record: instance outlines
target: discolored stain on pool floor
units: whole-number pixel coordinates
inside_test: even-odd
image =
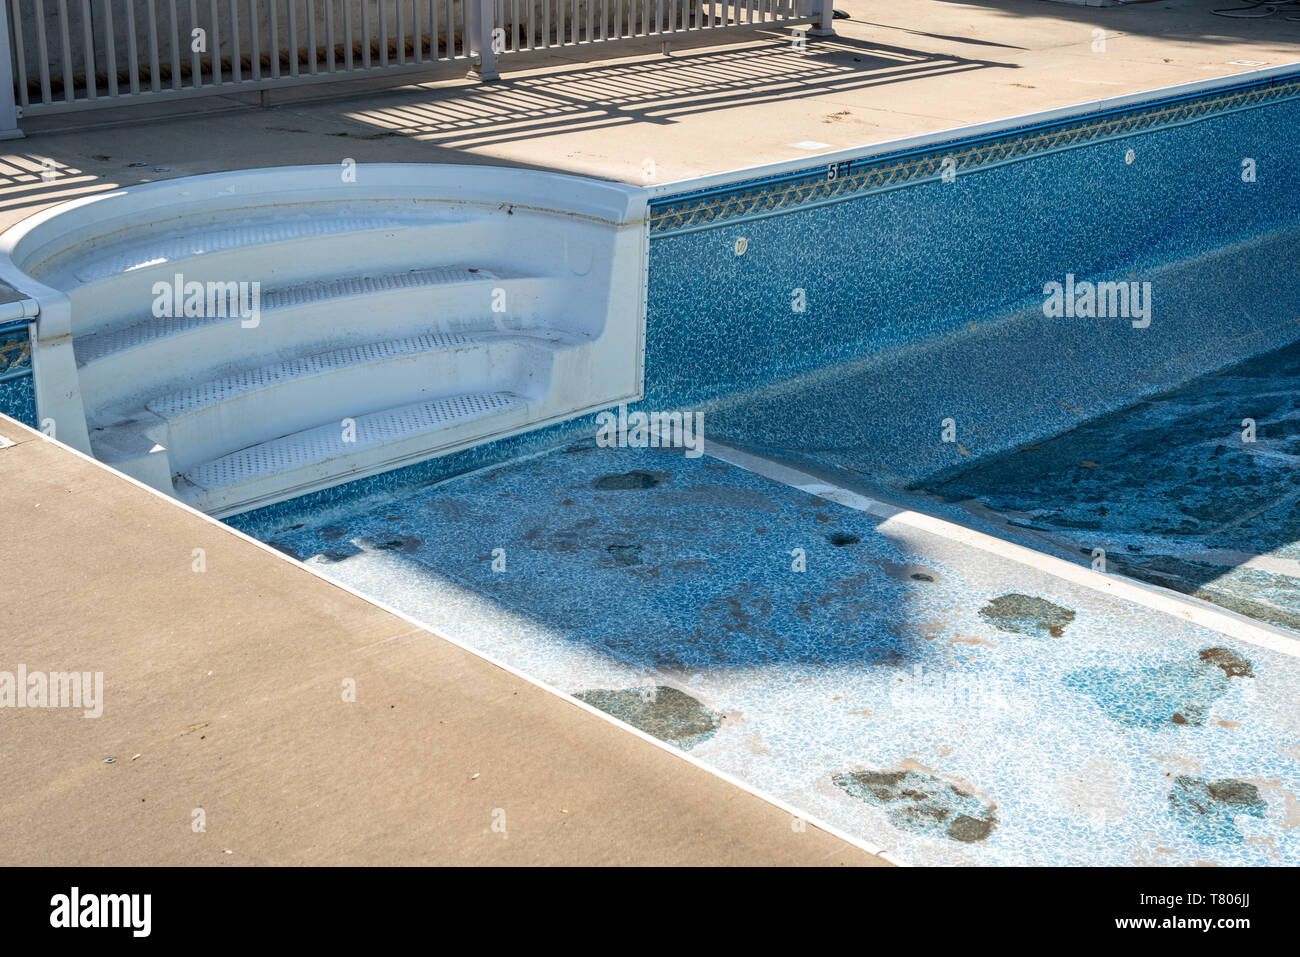
[[[711,711],[695,698],[671,687],[653,686],[652,687],[615,690],[593,690],[577,692],[574,697],[660,739],[688,749],[712,737],[723,717]]]
[[[1075,612],[1042,598],[1014,593],[997,597],[980,610],[980,615],[997,629],[1006,633],[1040,636],[1045,634],[1057,638],[1062,637],[1065,627],[1075,618]]]
[[[1250,662],[1228,649],[1217,647],[1202,650],[1195,659],[1173,661],[1153,667],[1130,669],[1089,668],[1065,675],[1065,685],[1086,694],[1117,721],[1132,726],[1159,727],[1168,724],[1183,726],[1200,726],[1206,722],[1216,701],[1228,692],[1230,679],[1254,678]]]
[[[911,526],[894,525],[710,458],[688,459],[676,450],[602,448],[582,443],[444,483],[331,506],[327,513],[292,514],[265,535],[329,576],[407,613],[439,632],[602,711],[864,843],[922,864],[1120,864],[1161,863],[1300,864],[1300,829],[1288,824],[1300,783],[1300,660],[1119,600]]]
[[[860,800],[886,809],[890,821],[897,827],[921,833],[938,833],[958,842],[971,843],[986,839],[997,823],[994,805],[981,800],[958,785],[941,779],[935,775],[913,770],[861,771],[831,775],[834,785]]]
[[[1255,784],[1236,779],[1210,780],[1181,775],[1176,778],[1169,796],[1171,814],[1202,842],[1237,844],[1244,839],[1239,825],[1242,814],[1263,819],[1268,806]]]

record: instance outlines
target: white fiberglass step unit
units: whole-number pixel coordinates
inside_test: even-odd
[[[226,314],[147,318],[103,331],[73,336],[83,405],[90,420],[99,420],[104,409],[127,402],[135,404],[164,390],[173,391],[195,380],[191,356],[203,355],[203,375],[210,376],[263,364],[268,360],[324,351],[330,348],[431,329],[472,332],[488,329],[552,327],[567,331],[567,322],[547,319],[542,303],[546,293],[547,279],[506,276],[500,271],[458,266],[417,269],[402,274],[356,277],[300,284],[264,294],[254,318]],[[512,315],[489,318],[493,296],[500,294],[512,307]],[[144,380],[132,376],[141,367],[154,371]]]
[[[252,247],[297,242],[341,235],[351,237],[354,242],[358,233],[430,226],[429,221],[414,214],[366,215],[339,214],[323,219],[305,215],[286,221],[280,213],[271,220],[240,225],[218,225],[207,228],[185,227],[160,235],[148,227],[135,231],[145,235],[123,236],[102,250],[69,258],[67,253],[40,265],[39,270],[47,273],[48,281],[61,287],[74,284],[88,284],[159,265],[174,269],[183,261]],[[464,222],[450,218],[439,222]]]
[[[523,398],[504,392],[465,395],[389,409],[358,417],[346,426],[332,424],[298,432],[252,446],[196,466],[177,478],[177,495],[197,508],[220,516],[234,513],[271,495],[299,494],[352,478],[372,474],[377,452],[390,467],[426,458],[429,445],[457,449],[484,435],[507,434],[527,421],[529,409]]]
[[[412,165],[357,166],[355,181],[345,181],[337,167],[301,167],[224,173],[162,182],[74,201],[31,217],[0,237],[0,276],[40,304],[32,350],[39,416],[59,439],[203,508],[228,514],[639,398],[641,390],[646,252],[645,195],[635,188],[554,174],[500,168]],[[321,437],[338,434],[343,420],[366,424],[365,436],[342,451]]]

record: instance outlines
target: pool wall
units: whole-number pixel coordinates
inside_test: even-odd
[[[1300,228],[1300,72],[1293,67],[1244,81],[1205,85],[1042,118],[1023,118],[897,146],[837,154],[759,175],[741,174],[652,189],[650,203],[644,400],[634,409],[715,409],[710,435],[747,436],[798,459],[802,436],[881,451],[883,477],[901,482],[1063,430],[1139,396],[1300,338],[1300,289],[1295,281],[1293,233]],[[273,534],[302,509],[320,510],[406,485],[428,483],[595,434],[593,415],[327,490],[230,520],[253,534]],[[1135,329],[1127,318],[1049,319],[1043,314],[1044,284],[1067,278],[1153,284],[1151,325]],[[823,407],[823,422],[808,415],[815,402],[762,406],[764,395],[810,386],[834,394],[856,374],[859,385],[847,407]],[[933,441],[948,413],[976,436],[964,444]],[[874,427],[854,434],[849,416]]]
[[[37,426],[31,359],[31,349],[28,320],[0,323],[0,412],[33,427]]]
[[[1043,282],[1072,274],[1123,279],[1130,271],[1176,262],[1298,224],[1300,212],[1300,74],[1174,102],[1161,102],[839,164],[831,180],[829,165],[652,201],[649,288],[650,352],[647,372],[658,397],[703,401],[873,352],[913,343],[1043,301]],[[1243,160],[1254,160],[1255,181],[1242,181]],[[804,290],[805,310],[791,308],[798,289]]]
[[[1061,433],[1092,417],[1300,337],[1300,289],[1294,264],[1300,215],[1300,79],[1293,73],[1193,95],[1133,105],[652,200],[647,339],[647,403],[714,404],[709,435],[790,460],[849,468],[882,484],[905,485],[1011,447]],[[1107,315],[1049,317],[1044,313],[1045,284],[1071,282],[1144,283],[1152,309],[1147,321]],[[943,423],[952,423],[955,440],[943,441]]]

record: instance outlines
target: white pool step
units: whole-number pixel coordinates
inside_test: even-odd
[[[195,507],[219,516],[300,494],[350,478],[357,478],[425,457],[431,444],[448,450],[481,439],[482,435],[508,432],[528,419],[528,404],[524,398],[506,391],[462,395],[397,407],[357,417],[349,423],[333,422],[254,445],[195,466],[177,478],[177,496]]]
[[[521,348],[531,349],[540,354],[578,344],[579,339],[550,330],[539,330],[535,335],[468,335],[437,333],[367,344],[272,364],[222,377],[159,397],[146,403],[147,410],[168,419],[202,411],[231,400],[288,383],[368,367],[392,371],[394,362],[426,356],[455,354],[454,358],[463,360],[465,352],[499,347],[502,351]]]
[[[307,282],[269,291],[260,296],[259,321],[267,313],[282,309],[315,305],[331,300],[365,298],[389,292],[410,290],[457,283],[488,282],[503,278],[493,271],[467,266],[440,266],[395,274],[351,277]],[[203,316],[150,317],[120,328],[78,336],[73,346],[80,367],[122,351],[213,325],[240,325],[242,321],[238,316]]]
[[[357,167],[355,182],[342,182],[337,166],[238,171],[132,187],[33,217],[5,235],[12,252],[0,262],[38,281],[42,315],[33,348],[38,408],[58,423],[60,439],[155,487],[222,516],[572,418],[640,395],[647,239],[644,196],[620,186],[522,170],[395,164]],[[230,295],[258,284],[257,315],[229,308]],[[202,315],[184,316],[185,289],[204,288]],[[342,443],[343,421],[355,423],[358,441]],[[182,302],[164,307],[179,284]]]
[[[167,451],[167,472],[158,474],[159,464],[140,472],[121,455],[105,452],[103,457],[144,481],[159,482],[201,460],[217,456],[267,437],[266,409],[275,409],[274,423],[283,431],[294,431],[320,422],[322,418],[354,417],[388,407],[457,394],[504,389],[537,400],[551,390],[553,372],[566,369],[566,353],[581,349],[585,340],[548,330],[537,330],[531,335],[498,334],[466,335],[436,333],[360,345],[243,370],[149,400],[142,408],[121,413],[91,430],[92,447],[133,448],[113,432],[139,431]]]
[[[443,226],[464,221],[457,217],[405,212],[335,213],[327,217],[288,210],[269,218],[237,221],[172,229],[147,228],[131,230],[70,260],[62,255],[52,257],[37,270],[53,287],[67,289],[162,265],[172,266],[189,260],[221,253],[282,244],[299,245],[338,236],[358,238],[357,234],[400,231],[425,226]]]
[[[273,243],[299,242],[327,235],[400,228],[419,224],[421,220],[415,216],[352,216],[340,215],[324,219],[316,218],[230,226],[219,226],[205,230],[182,230],[160,237],[152,237],[103,257],[85,259],[71,272],[83,284],[163,262],[171,262],[204,254]]]
[[[255,391],[269,389],[281,384],[344,369],[430,352],[452,350],[469,345],[475,341],[464,335],[435,333],[406,339],[369,344],[291,360],[233,374],[162,396],[146,403],[146,408],[164,418],[173,418],[197,412]]]

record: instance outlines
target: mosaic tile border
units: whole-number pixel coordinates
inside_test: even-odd
[[[1290,74],[1211,93],[1192,94],[1083,116],[900,152],[822,165],[797,172],[667,197],[651,202],[650,235],[656,238],[782,214],[936,180],[943,176],[945,160],[951,158],[960,176],[1051,153],[1164,128],[1201,121],[1215,116],[1300,97],[1300,75]]]

